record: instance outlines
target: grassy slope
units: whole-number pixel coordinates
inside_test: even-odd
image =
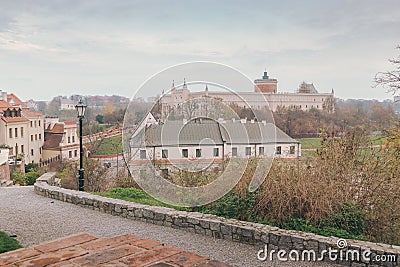
[[[122,152],[122,135],[117,135],[119,136],[115,136],[108,138],[103,139],[97,142],[100,142],[100,144],[96,151],[92,154],[95,155],[106,155],[120,153]]]
[[[3,232],[0,232],[0,253],[4,253],[5,252],[14,250],[22,247],[17,240],[13,239],[14,238],[9,237],[9,235]]]

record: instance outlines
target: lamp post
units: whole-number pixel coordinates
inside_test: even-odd
[[[83,145],[82,138],[83,134],[82,129],[82,121],[84,117],[87,106],[88,105],[84,104],[82,98],[78,102],[75,106],[77,112],[77,116],[79,119],[79,128],[80,148],[80,168],[78,172],[78,185],[79,191],[84,191],[84,178],[83,159]]]

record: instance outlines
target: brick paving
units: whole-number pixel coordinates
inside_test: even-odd
[[[194,266],[203,267],[229,267],[229,265],[218,261],[210,260],[205,257],[173,247],[165,245],[156,241],[140,238],[130,234],[126,234],[108,238],[98,238],[87,233],[82,233],[69,236],[64,238],[27,248],[23,248],[18,250],[0,254],[0,266],[37,267],[45,266],[54,267],[61,266],[65,267],[94,266],[132,266],[155,267],[190,267]]]

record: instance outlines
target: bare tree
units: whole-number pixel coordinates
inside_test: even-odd
[[[400,54],[397,58],[393,58],[388,60],[395,66],[394,70],[382,72],[377,73],[375,77],[375,83],[374,87],[379,86],[381,86],[387,88],[387,92],[391,93],[395,95],[400,93]],[[396,47],[398,48],[396,49],[400,49],[400,45]]]

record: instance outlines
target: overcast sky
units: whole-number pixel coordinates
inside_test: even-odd
[[[400,0],[348,1],[341,0],[323,1],[246,1],[192,1],[146,0],[140,1],[72,0],[32,1],[0,0],[0,89],[15,93],[23,99],[47,100],[57,95],[86,94],[117,94],[131,97],[143,82],[152,75],[169,66],[190,61],[214,61],[234,67],[253,79],[261,77],[265,67],[271,76],[278,79],[278,90],[293,92],[302,81],[313,82],[320,92],[329,92],[333,87],[338,98],[350,98],[384,99],[392,97],[382,88],[372,88],[374,75],[379,71],[392,69],[388,59],[399,55],[395,48],[400,42]],[[240,88],[240,92],[252,88]]]

